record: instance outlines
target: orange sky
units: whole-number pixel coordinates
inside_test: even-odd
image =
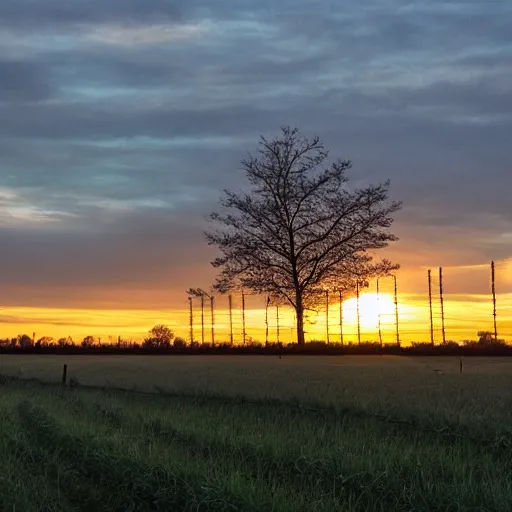
[[[35,287],[31,289],[18,286],[19,300],[5,303],[0,307],[0,336],[7,337],[36,332],[36,337],[47,335],[57,338],[71,336],[77,341],[91,334],[106,340],[120,336],[140,340],[154,324],[163,323],[169,325],[177,335],[189,338],[187,288],[194,285],[208,289],[215,273],[208,263],[212,252],[206,250],[188,267],[171,269],[168,276],[163,275],[160,283],[148,283],[130,290],[129,283],[122,287],[114,283],[92,288]],[[444,267],[445,327],[447,339],[461,340],[475,338],[477,330],[492,330],[493,326],[490,286],[490,262],[467,265],[455,264]],[[395,261],[406,262],[398,273],[400,338],[402,342],[430,339],[427,276],[427,267],[419,264],[430,258],[434,261],[451,260],[452,256],[417,252],[401,241],[399,247],[387,251]],[[385,278],[380,284],[381,300],[377,305],[375,282],[361,294],[361,335],[363,340],[378,340],[378,312],[380,307],[383,342],[395,342],[395,319],[393,301],[393,281]],[[512,267],[508,259],[496,262],[496,277],[498,330],[501,337],[512,340]],[[264,298],[248,296],[246,300],[246,330],[249,337],[262,342],[265,338]],[[219,297],[216,301],[215,331],[217,341],[229,339],[229,321],[227,297]],[[317,314],[309,313],[305,328],[307,339],[326,339],[325,312],[323,307]],[[357,341],[356,301],[349,299],[344,303],[344,341]],[[433,305],[435,340],[441,342],[441,328],[438,279],[438,268],[432,267]],[[287,341],[294,338],[294,313],[281,307],[280,320],[280,338]],[[330,339],[339,341],[339,307],[336,296],[332,298],[329,316]],[[235,340],[242,342],[242,323],[239,297],[235,296],[233,316]],[[201,340],[199,299],[195,299],[194,308],[195,338]],[[269,338],[276,339],[276,318],[275,307],[269,309]],[[206,303],[205,314],[205,341],[211,340],[210,313]]]
[[[92,334],[106,341],[111,337],[116,340],[119,334],[124,338],[141,339],[153,324],[166,323],[179,335],[188,339],[189,335],[187,301],[184,295],[183,308],[166,310],[128,309],[72,309],[13,307],[1,307],[2,318],[13,320],[2,324],[2,336],[14,336],[21,333],[36,333],[36,337],[50,335],[56,338],[71,336],[76,340]],[[447,340],[475,339],[477,330],[493,330],[491,295],[475,294],[445,294],[445,328]],[[380,310],[381,330],[384,343],[392,343],[395,339],[395,316],[392,291],[381,285],[380,304],[374,291],[362,292],[360,302],[361,336],[363,340],[378,341],[378,319]],[[399,298],[399,316],[400,338],[403,344],[414,340],[429,341],[429,308],[426,294],[400,293]],[[265,315],[264,302],[260,297],[246,296],[246,326],[247,336],[260,341],[265,340]],[[498,328],[501,337],[512,338],[512,293],[502,294],[497,296]],[[343,303],[343,329],[345,341],[357,342],[357,325],[356,300],[352,298]],[[217,341],[229,339],[229,316],[226,297],[221,297],[216,300],[215,315],[215,335]],[[306,330],[308,339],[326,339],[326,317],[324,308],[316,313],[312,312],[307,315]],[[289,341],[294,337],[294,318],[291,309],[280,307],[280,340]],[[331,341],[339,341],[339,304],[334,296],[329,309],[329,328]],[[242,342],[242,319],[240,298],[235,296],[233,303],[233,321],[235,341]],[[435,340],[441,342],[441,320],[439,300],[436,293],[433,304]],[[201,340],[201,315],[200,300],[196,299],[194,305],[194,335],[197,340]],[[276,308],[271,305],[268,311],[270,340],[277,338]],[[211,340],[211,325],[209,303],[204,303],[205,341]]]

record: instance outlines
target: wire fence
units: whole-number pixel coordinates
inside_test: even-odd
[[[320,340],[332,343],[353,343],[376,342],[383,344],[408,344],[415,341],[436,344],[449,341],[475,340],[483,330],[494,339],[512,339],[512,282],[510,261],[482,265],[426,269],[423,276],[412,283],[399,275],[383,277],[346,295],[337,291],[325,291],[315,308],[305,311],[304,326],[306,341]],[[227,295],[211,296],[207,294],[189,297],[189,315],[188,329],[181,324],[177,330],[187,339],[203,343],[229,342],[239,344],[294,341],[296,337],[296,316],[293,308],[275,304],[266,297],[244,292]]]

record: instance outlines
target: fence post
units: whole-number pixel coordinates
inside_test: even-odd
[[[243,289],[242,291],[242,313],[243,333],[243,343],[245,346],[246,342],[246,329],[245,310],[245,295]]]
[[[65,364],[63,365],[62,380],[62,385],[64,386],[66,385],[67,375],[67,364]]]
[[[343,298],[341,290],[339,292],[339,315],[340,335],[340,342],[342,346],[344,342],[343,337]]]
[[[491,285],[492,291],[493,311],[494,333],[494,341],[497,342],[498,335],[497,330],[497,323],[496,300],[495,277],[495,263],[493,260],[491,263]]]
[[[234,341],[233,334],[233,321],[232,302],[232,297],[231,293],[228,297],[229,308],[229,312],[230,332],[230,343],[232,346]]]
[[[398,299],[397,279],[395,275],[391,275],[394,281],[394,298],[395,314],[396,336],[396,342],[399,348],[400,346],[399,325]]]
[[[325,315],[326,319],[326,337],[328,345],[330,343],[329,326],[329,291],[327,290],[325,291],[326,303],[326,311]]]
[[[377,302],[378,318],[378,332],[380,345],[382,348],[383,342],[382,338],[381,319],[380,296],[379,282],[379,278],[377,278],[376,285]]]
[[[443,344],[445,344],[446,343],[445,324],[444,305],[443,286],[443,271],[442,267],[439,267],[439,284],[440,300],[441,316],[442,332],[442,336]]]
[[[432,298],[432,286],[431,275],[431,271],[429,268],[428,273],[428,286],[429,300],[430,322],[430,333],[431,345],[434,346],[434,340],[433,319]]]
[[[358,344],[361,344],[361,336],[360,315],[360,298],[359,285],[359,281],[356,281],[356,297],[357,317],[357,330]]]
[[[189,323],[190,335],[190,339],[191,345],[194,341],[193,324],[193,305],[192,300],[193,300],[192,296],[189,296],[188,301],[189,299]]]

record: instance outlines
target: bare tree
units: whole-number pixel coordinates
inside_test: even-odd
[[[393,221],[392,214],[401,208],[401,204],[388,199],[389,181],[359,189],[352,189],[347,186],[350,162],[337,160],[327,166],[328,153],[317,136],[310,138],[302,137],[297,129],[283,127],[279,136],[271,140],[261,137],[258,153],[241,161],[250,185],[249,191],[237,193],[225,190],[221,203],[224,213],[213,213],[210,217],[217,226],[205,233],[208,243],[219,248],[222,255],[213,260],[212,265],[221,270],[214,287],[218,291],[224,293],[234,288],[247,288],[257,293],[269,294],[275,300],[287,301],[296,310],[297,338],[298,344],[304,344],[304,311],[316,303],[323,290],[354,290],[356,281],[364,284],[371,277],[385,274],[399,267],[386,260],[374,262],[371,253],[398,239],[387,231]]]

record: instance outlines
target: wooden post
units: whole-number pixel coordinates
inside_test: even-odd
[[[201,293],[201,320],[202,336],[201,340],[203,345],[204,345],[205,339],[204,317],[204,294]]]
[[[271,297],[267,296],[265,311],[265,327],[266,325],[265,342],[266,346],[268,346],[269,331],[268,314],[268,307],[270,302],[270,298]]]
[[[376,286],[377,301],[378,317],[378,332],[380,345],[382,348],[383,342],[382,338],[381,319],[380,298],[379,280],[377,277]]]
[[[428,286],[429,300],[430,322],[430,333],[431,345],[434,346],[434,336],[433,319],[432,298],[432,288],[431,275],[431,271],[429,268],[428,273]]]
[[[276,305],[276,318],[277,336],[277,341],[279,344],[280,340],[280,326],[279,309],[279,305]]]
[[[330,343],[329,326],[329,291],[327,290],[325,291],[326,303],[326,311],[325,315],[326,321],[326,339],[328,344]]]
[[[442,267],[439,267],[439,282],[440,302],[441,314],[442,332],[442,336],[443,344],[445,344],[446,343],[445,324],[444,305],[443,286],[443,271]]]
[[[463,366],[462,355],[460,358],[460,373],[464,372],[463,371]]]
[[[210,297],[211,321],[211,334],[212,346],[216,345],[215,344],[215,323],[214,302],[214,297],[212,294]]]
[[[344,342],[343,335],[343,296],[341,290],[339,292],[339,315],[340,335],[340,342],[342,346]]]
[[[246,342],[246,330],[245,311],[245,295],[243,289],[242,291],[242,312],[243,332],[243,343],[245,346]]]
[[[494,333],[494,340],[496,343],[498,338],[497,327],[497,323],[496,300],[495,277],[495,264],[493,260],[491,263],[491,283],[492,293],[493,311]]]
[[[229,309],[229,313],[230,333],[230,343],[232,346],[234,342],[233,329],[233,320],[232,301],[232,297],[231,293],[228,297]]]
[[[358,344],[361,344],[361,335],[360,314],[360,298],[359,287],[359,283],[357,280],[356,285],[356,297],[357,317],[357,330]]]
[[[66,385],[67,375],[67,364],[64,364],[63,366],[62,381],[62,385],[64,386]]]
[[[191,345],[194,341],[193,322],[193,304],[192,300],[193,300],[191,296],[190,295],[188,299],[189,301],[189,329],[190,341]]]
[[[395,315],[396,337],[396,342],[399,348],[400,346],[399,325],[398,299],[397,279],[395,275],[392,276],[392,277],[394,281],[394,299]]]

